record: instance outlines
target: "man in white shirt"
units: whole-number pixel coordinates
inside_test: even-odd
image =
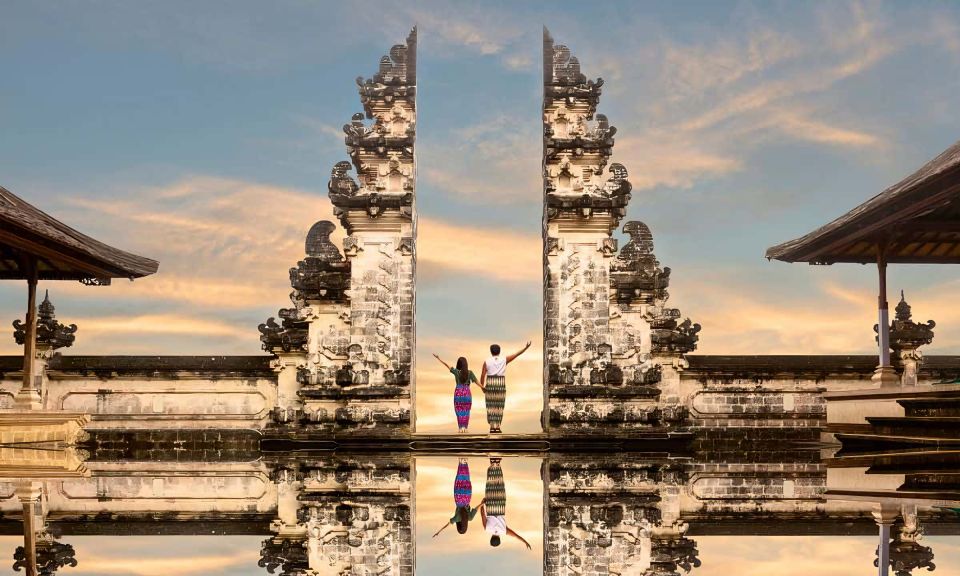
[[[485,391],[485,400],[488,424],[490,425],[490,433],[500,433],[505,405],[506,393],[505,374],[507,365],[523,353],[532,345],[529,340],[521,350],[505,358],[500,355],[501,349],[498,344],[491,344],[490,349],[492,356],[485,361],[480,378],[480,385]]]
[[[500,545],[502,536],[511,536],[522,542],[528,550],[532,547],[524,538],[508,527],[505,516],[506,512],[506,493],[500,458],[491,457],[487,472],[487,476],[485,488],[485,496],[480,505],[481,520],[485,530],[490,536],[490,545],[496,547]]]

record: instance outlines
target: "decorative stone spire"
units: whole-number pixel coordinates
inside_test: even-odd
[[[610,220],[612,230],[624,215],[631,191],[627,170],[622,164],[611,164],[608,178],[603,179],[603,172],[613,151],[615,130],[604,114],[595,114],[601,93],[602,79],[589,80],[580,72],[580,63],[567,46],[555,44],[548,31],[544,28],[544,158],[546,207],[549,219],[567,218],[587,219],[599,214]]]
[[[45,291],[44,299],[38,307],[37,322],[37,345],[56,349],[69,347],[74,343],[77,327],[74,323],[68,326],[56,321],[55,308],[49,298],[49,292]],[[13,322],[15,339],[18,345],[23,345],[26,338],[27,328],[26,324],[18,319]]]
[[[394,212],[407,219],[412,219],[414,184],[413,158],[415,135],[416,56],[417,30],[413,28],[405,44],[397,44],[381,60],[379,70],[371,79],[357,78],[359,92],[364,111],[354,114],[350,122],[344,125],[345,142],[351,161],[339,161],[333,168],[329,185],[330,199],[334,206],[334,213],[351,235],[358,218],[351,218],[351,212],[375,219],[387,212]],[[357,180],[348,173],[352,168],[356,170]]]
[[[614,428],[679,427],[686,413],[680,393],[679,372],[686,365],[682,355],[696,348],[700,326],[682,318],[676,308],[665,308],[671,269],[662,267],[654,254],[653,238],[649,227],[641,222],[628,222],[623,229],[631,238],[618,255],[614,232],[625,214],[633,191],[625,165],[611,161],[617,132],[605,115],[597,113],[603,79],[588,80],[581,70],[581,64],[566,45],[556,44],[548,31],[544,30],[543,74],[544,288],[544,358],[548,408],[544,425],[561,433],[595,432],[602,427]],[[602,425],[594,415],[604,414]]]
[[[264,349],[274,353],[278,392],[273,421],[288,428],[292,435],[300,431],[360,434],[376,437],[409,433],[414,403],[411,376],[413,372],[415,339],[415,223],[416,29],[412,30],[405,43],[393,46],[371,78],[356,79],[363,111],[356,113],[343,127],[348,159],[334,164],[327,186],[334,213],[346,233],[342,254],[329,239],[336,228],[332,222],[316,222],[306,237],[305,258],[290,270],[293,308],[279,310],[280,322],[272,317],[259,328]]]
[[[936,325],[933,320],[929,320],[925,323],[913,322],[912,317],[911,307],[906,301],[903,291],[901,291],[901,300],[895,308],[895,319],[891,322],[890,335],[890,348],[895,351],[917,348],[924,345],[928,345],[932,342],[934,335],[933,329]]]

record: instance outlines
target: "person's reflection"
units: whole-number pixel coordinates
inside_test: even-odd
[[[456,507],[454,515],[445,525],[432,536],[435,538],[447,527],[452,524],[456,524],[458,533],[465,534],[468,528],[469,522],[473,520],[477,512],[478,508],[471,508],[472,490],[472,486],[468,462],[466,458],[460,458],[454,484],[454,502]]]
[[[487,470],[487,476],[485,490],[485,497],[480,505],[481,519],[486,532],[491,535],[490,542],[491,546],[495,547],[500,545],[502,535],[509,535],[515,537],[526,545],[527,549],[531,549],[531,545],[521,536],[508,527],[505,517],[506,509],[506,496],[504,480],[499,458],[490,458],[490,463]]]

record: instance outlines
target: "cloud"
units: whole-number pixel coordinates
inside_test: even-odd
[[[620,128],[613,160],[626,164],[636,189],[641,190],[660,187],[689,189],[700,183],[740,172],[756,173],[758,167],[752,163],[752,155],[767,143],[790,141],[830,146],[840,152],[874,151],[888,145],[886,130],[861,126],[855,110],[839,108],[831,96],[843,87],[843,83],[872,69],[889,56],[918,41],[888,23],[882,10],[854,5],[846,9],[833,4],[821,11],[821,23],[810,30],[792,21],[790,27],[750,18],[737,35],[707,33],[684,43],[662,33],[628,50],[600,55],[601,62],[619,62],[622,75],[610,88],[613,92],[605,97],[606,107],[615,106],[626,97],[635,103],[636,119],[611,117],[611,122]],[[589,75],[596,63],[583,59],[583,70]],[[634,65],[624,59],[627,52]]]
[[[710,290],[705,292],[698,281],[696,288],[689,285],[674,285],[671,290],[671,298],[684,314],[704,326],[696,354],[876,354],[873,326],[877,323],[876,296],[871,289],[864,288],[855,289],[836,282],[813,281],[813,292],[800,297],[785,298],[764,288],[763,284],[714,278],[709,282]],[[933,345],[922,349],[925,354],[952,352],[960,343],[960,312],[953,304],[960,281],[948,281],[909,292],[908,299],[913,308],[914,320],[925,321],[931,317],[938,322]],[[897,301],[891,296],[891,310]]]
[[[539,235],[525,234],[506,229],[491,228],[454,224],[431,218],[421,218],[418,223],[418,266],[441,268],[452,273],[476,275],[508,282],[540,283],[542,279],[542,241]]]
[[[455,196],[472,203],[495,204],[515,204],[540,202],[542,195],[540,124],[504,114],[455,130],[438,145],[427,148],[419,169],[422,182],[439,188],[443,193]]]

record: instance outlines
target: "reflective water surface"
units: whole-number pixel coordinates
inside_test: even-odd
[[[30,573],[29,551],[35,550],[37,574],[91,575],[242,574],[524,574],[569,575],[876,574],[879,545],[888,533],[889,574],[960,574],[957,453],[845,456],[802,447],[762,446],[686,453],[563,453],[555,452],[497,453],[395,452],[268,454],[191,454],[189,450],[122,455],[115,452],[80,454],[23,450],[7,459],[0,495],[4,573]]]

